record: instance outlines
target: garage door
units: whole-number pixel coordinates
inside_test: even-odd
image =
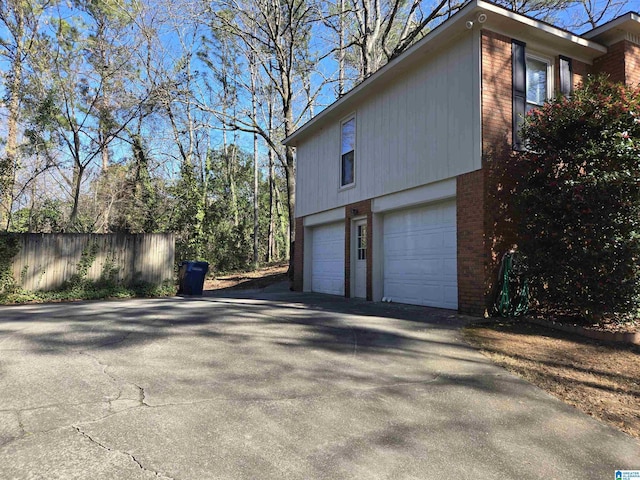
[[[430,306],[453,309],[457,309],[457,289],[456,206],[455,199],[450,201],[388,214],[384,218],[384,296],[395,302]]]
[[[311,289],[315,292],[339,295],[344,295],[345,245],[345,230],[344,223],[338,223],[334,224],[326,225],[315,227],[312,231],[312,284]]]

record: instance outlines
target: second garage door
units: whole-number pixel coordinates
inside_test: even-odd
[[[384,296],[390,298],[393,302],[413,304],[453,309],[457,309],[457,287],[456,204],[454,200],[387,214],[384,218]]]
[[[344,223],[334,223],[336,224],[324,225],[313,228],[312,233],[312,281],[311,290],[315,292],[332,294],[337,295],[344,295],[345,269],[345,230]]]

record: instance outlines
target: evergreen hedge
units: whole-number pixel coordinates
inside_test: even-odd
[[[519,247],[525,258],[533,296],[544,305],[573,314],[579,314],[595,320],[613,315],[618,319],[636,318],[640,304],[640,88],[612,83],[600,75],[586,80],[570,97],[559,97],[528,113],[522,132],[528,150],[519,154],[518,161],[524,174],[517,190],[515,205],[521,219],[518,230]]]

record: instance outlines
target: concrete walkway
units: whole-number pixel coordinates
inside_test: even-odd
[[[443,310],[370,303],[326,296],[291,293],[273,290],[193,299],[180,298],[0,307],[0,479],[450,479],[614,479],[614,469],[640,469],[640,443],[562,403],[498,367],[461,341],[459,329],[468,319]]]

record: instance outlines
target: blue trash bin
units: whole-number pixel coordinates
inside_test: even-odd
[[[204,281],[210,265],[206,262],[192,261],[184,261],[179,264],[179,287],[178,294],[191,295],[202,295],[203,293]]]

